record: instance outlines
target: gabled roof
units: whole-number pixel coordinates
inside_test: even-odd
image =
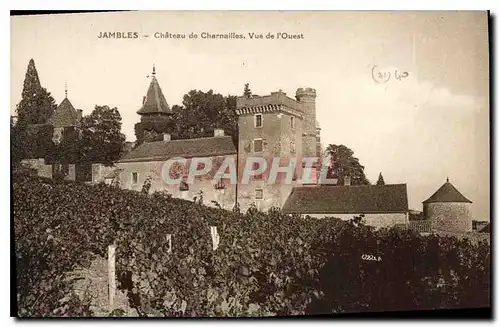
[[[306,186],[294,187],[291,193],[284,204],[283,211],[289,213],[316,214],[369,213],[391,213],[408,212],[408,204],[406,184],[393,184],[391,185],[372,185],[338,186]]]
[[[424,203],[448,202],[460,202],[473,203],[466,198],[448,181],[440,187],[432,196],[423,202]]]
[[[129,162],[156,161],[167,160],[176,157],[190,158],[195,157],[209,157],[236,154],[237,152],[231,137],[229,136],[224,136],[220,137],[214,137],[178,140],[165,141],[147,142],[140,145],[136,148],[122,157],[118,162]]]
[[[76,126],[78,123],[77,111],[76,110],[68,99],[69,98],[65,98],[59,105],[54,112],[49,121],[54,127],[61,127]]]
[[[153,72],[152,79],[142,106],[137,113],[142,114],[160,113],[171,114],[171,109],[168,104],[164,96],[157,80],[155,76],[154,69]]]

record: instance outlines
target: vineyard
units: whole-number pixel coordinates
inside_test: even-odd
[[[433,235],[422,236],[414,232],[395,229],[376,230],[363,224],[361,216],[346,222],[335,218],[317,219],[286,215],[278,210],[262,213],[252,209],[244,213],[235,210],[231,212],[204,206],[201,198],[194,202],[171,198],[168,194],[129,191],[102,184],[95,185],[73,182],[59,182],[14,172],[12,180],[18,305],[19,316],[90,316],[95,314],[86,302],[73,293],[73,281],[66,276],[79,267],[87,267],[97,256],[106,257],[109,244],[116,244],[116,275],[118,288],[126,294],[130,306],[141,316],[269,316],[448,308],[490,307],[490,247],[485,241],[474,244],[466,239]],[[221,241],[216,250],[212,248],[211,226],[216,226]]]

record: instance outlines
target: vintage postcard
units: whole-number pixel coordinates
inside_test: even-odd
[[[489,15],[482,11],[138,11],[23,15],[11,15],[11,104],[10,111],[12,207],[15,258],[12,315],[20,317],[241,317],[304,316],[404,312],[419,316],[467,310],[471,315],[491,317]]]

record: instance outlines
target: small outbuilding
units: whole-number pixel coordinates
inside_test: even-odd
[[[432,196],[423,202],[424,215],[425,219],[430,221],[431,227],[432,230],[437,231],[454,232],[463,233],[472,231],[472,216],[470,208],[472,202],[464,196],[450,183],[448,177],[446,183],[441,186]]]

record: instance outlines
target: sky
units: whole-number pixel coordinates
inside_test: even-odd
[[[361,11],[259,12],[142,12],[49,15],[11,18],[11,115],[21,98],[22,85],[29,60],[33,57],[42,84],[59,103],[64,99],[65,83],[68,87],[68,99],[86,115],[97,105],[106,105],[119,108],[123,121],[122,130],[130,141],[135,141],[134,126],[139,120],[137,113],[150,81],[147,77],[155,64],[157,78],[169,105],[181,104],[183,95],[193,89],[207,91],[211,89],[224,95],[242,95],[244,83],[249,83],[254,94],[264,95],[281,89],[293,98],[298,87],[311,87],[316,89],[317,118],[322,128],[321,136],[323,144],[343,144],[351,148],[364,166],[367,178],[374,183],[381,171],[387,184],[407,183],[410,209],[422,210],[422,202],[432,195],[448,178],[461,193],[472,201],[472,212],[475,220],[489,220],[490,213],[488,21],[486,12],[365,12]],[[139,39],[98,39],[101,32],[138,32]],[[216,33],[242,33],[246,39],[201,39],[201,32]],[[154,38],[155,32],[186,33],[186,39]],[[266,34],[303,34],[303,39],[267,39]],[[250,39],[248,33],[263,34],[264,39]],[[199,34],[197,40],[187,37],[191,32]],[[391,77],[382,81],[377,73]]]

